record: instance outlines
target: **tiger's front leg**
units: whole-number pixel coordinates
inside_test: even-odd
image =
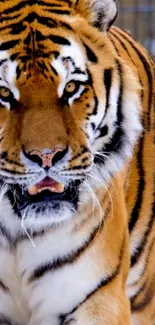
[[[71,313],[67,315],[62,315],[58,317],[52,315],[38,320],[32,317],[31,321],[30,321],[29,325],[104,325],[102,324],[111,325],[131,325],[130,305],[128,300],[123,290],[118,292],[118,291],[115,285],[112,291],[108,291],[110,290],[99,289],[95,295],[87,298],[89,299]]]
[[[85,303],[70,315],[62,317],[60,325],[104,325],[102,324],[111,325],[131,325],[130,305],[128,299],[123,291],[117,291],[116,287],[110,291],[101,289],[96,293],[94,297],[89,297],[87,302]]]

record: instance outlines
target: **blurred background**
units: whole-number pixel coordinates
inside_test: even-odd
[[[116,25],[129,31],[135,38],[137,40],[145,46],[151,54],[155,55],[155,0],[118,0],[119,8],[119,13],[118,17],[116,21]]]

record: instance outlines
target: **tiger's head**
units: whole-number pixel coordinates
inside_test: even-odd
[[[139,85],[132,73],[124,64],[118,56],[109,40],[107,31],[117,15],[116,1],[110,0],[48,1],[23,1],[9,0],[0,5],[1,18],[0,29],[1,33],[0,54],[0,176],[1,186],[7,185],[7,191],[5,195],[11,204],[14,212],[20,217],[24,214],[28,222],[55,223],[71,218],[79,208],[84,189],[95,186],[101,186],[111,178],[113,174],[122,169],[127,159],[131,156],[133,148],[139,135],[141,128],[139,116]]]

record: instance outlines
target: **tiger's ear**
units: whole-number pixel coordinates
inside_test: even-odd
[[[117,16],[117,4],[116,0],[77,0],[76,3],[76,9],[75,7],[76,12],[80,14],[83,17],[92,25],[96,27],[101,30],[106,31],[108,30],[115,20]]]

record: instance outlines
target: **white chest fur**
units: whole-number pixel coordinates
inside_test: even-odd
[[[8,290],[4,290],[0,287],[0,298],[1,302],[0,309],[0,313],[5,315],[15,323],[19,323],[24,325],[31,324],[46,324],[59,325],[59,316],[70,312],[82,302],[90,292],[94,290],[105,274],[105,270],[102,263],[102,267],[97,260],[97,254],[95,245],[89,245],[89,241],[92,239],[94,229],[90,221],[89,229],[84,227],[80,232],[74,231],[71,226],[64,226],[47,232],[34,237],[35,248],[27,237],[19,239],[12,247],[6,237],[1,235],[0,256],[1,263],[0,268],[0,279]],[[21,228],[21,221],[17,220],[15,216],[10,214],[9,208],[6,214],[1,219],[3,226],[7,228],[8,220],[12,227],[12,234],[17,234],[21,231],[17,228]],[[82,248],[88,246],[87,250]],[[36,272],[36,275],[34,270],[42,270]]]

